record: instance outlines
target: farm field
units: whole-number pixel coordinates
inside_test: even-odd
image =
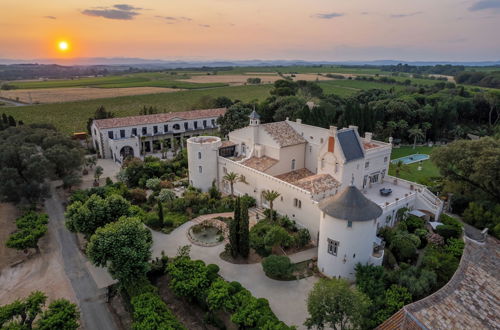
[[[194,83],[180,80],[191,78],[187,75],[180,75],[164,72],[155,72],[149,73],[142,73],[113,76],[84,78],[61,80],[24,81],[15,81],[8,83],[19,89],[31,89],[58,88],[81,87],[112,88],[141,87],[156,87],[173,88],[192,89],[222,87],[226,85],[221,83]]]
[[[440,176],[439,170],[430,158],[429,160],[423,161],[421,165],[422,169],[418,172],[418,167],[421,163],[416,163],[405,165],[405,170],[400,171],[399,177],[406,180],[413,181],[424,184],[428,182],[430,178]],[[432,151],[439,147],[418,146],[414,150],[412,146],[403,146],[405,147],[393,148],[392,150],[391,159],[395,159],[406,156],[418,153],[421,154],[426,154],[430,155]],[[395,176],[395,170],[394,165],[391,164],[389,170],[389,175]]]
[[[166,93],[179,91],[179,89],[154,87],[142,87],[120,88],[104,88],[82,87],[70,87],[68,88],[49,88],[27,89],[19,89],[4,91],[0,91],[0,97],[6,98],[30,104],[35,103],[56,103],[76,101],[95,99],[117,97],[131,95],[136,95],[162,93]]]
[[[25,123],[51,123],[62,132],[69,134],[80,131],[85,131],[87,119],[93,116],[96,109],[102,104],[109,111],[113,112],[118,117],[137,115],[143,106],[150,106],[157,107],[160,112],[192,110],[203,96],[210,96],[215,97],[226,96],[234,100],[238,99],[247,102],[255,99],[262,100],[268,96],[272,85],[257,85],[253,86],[236,86],[197,90],[181,91],[173,93],[168,93],[126,96],[74,102],[35,105],[18,107],[4,107],[1,112],[14,116],[17,120],[21,120]]]

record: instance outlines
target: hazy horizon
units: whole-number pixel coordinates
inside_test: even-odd
[[[393,0],[365,1],[316,0],[307,2],[299,0],[250,1],[228,0],[173,0],[167,3],[150,0],[111,1],[83,0],[68,1],[53,0],[48,3],[29,0],[29,6],[14,0],[4,0],[0,14],[0,29],[10,32],[0,35],[0,57],[19,60],[88,58],[92,57],[206,61],[221,60],[255,60],[356,61],[386,60],[447,62],[464,61],[499,61],[500,43],[497,33],[500,29],[500,0],[424,0],[417,2]],[[61,39],[69,42],[70,50],[62,52],[56,48]]]

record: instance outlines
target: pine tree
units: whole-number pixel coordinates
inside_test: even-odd
[[[240,206],[240,214],[239,237],[239,252],[242,257],[246,258],[248,257],[250,248],[249,243],[249,221],[248,206],[246,202],[242,202]]]
[[[234,216],[232,220],[230,221],[229,234],[229,240],[231,247],[231,253],[233,257],[237,257],[239,250],[239,244],[240,210],[240,199],[239,197],[235,199],[234,204]]]

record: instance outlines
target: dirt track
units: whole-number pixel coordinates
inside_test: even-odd
[[[16,299],[28,296],[32,291],[39,290],[46,293],[50,301],[57,298],[66,298],[76,303],[76,299],[74,293],[65,273],[57,243],[53,239],[53,232],[49,231],[39,242],[41,254],[31,256],[28,260],[24,255],[24,253],[5,247],[5,240],[8,236],[15,228],[14,221],[18,214],[17,208],[10,204],[0,204],[0,241],[2,246],[0,248],[0,283],[0,305],[6,304]],[[27,260],[11,268],[11,265],[14,261],[25,259]]]

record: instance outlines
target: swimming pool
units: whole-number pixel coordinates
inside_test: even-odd
[[[427,160],[430,158],[429,155],[425,154],[413,154],[411,155],[410,155],[392,160],[391,159],[391,163],[395,164],[401,161],[405,165],[421,161]]]

